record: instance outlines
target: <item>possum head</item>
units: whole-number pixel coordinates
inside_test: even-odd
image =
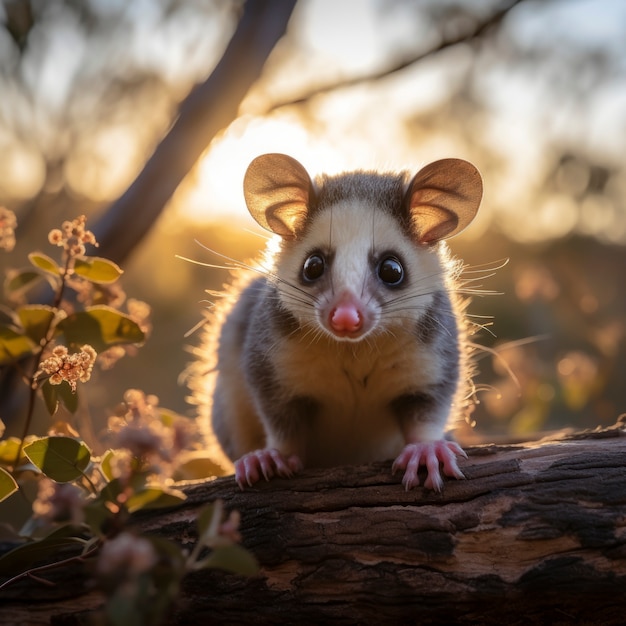
[[[244,180],[244,196],[251,215],[263,227],[281,237],[281,248],[270,276],[276,281],[282,304],[298,321],[303,328],[321,332],[339,341],[359,341],[376,332],[394,333],[401,328],[412,331],[432,302],[435,293],[447,288],[445,260],[442,256],[440,242],[461,232],[475,217],[482,197],[482,182],[478,170],[468,162],[457,159],[444,159],[427,165],[410,179],[406,173],[388,174],[360,171],[332,176],[322,176],[313,181],[299,162],[284,154],[265,154],[254,159],[248,168]]]

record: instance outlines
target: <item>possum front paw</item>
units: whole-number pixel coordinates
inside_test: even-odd
[[[456,456],[461,456],[467,458],[466,454],[456,442],[442,440],[428,443],[412,443],[407,445],[393,463],[392,470],[394,474],[399,469],[405,470],[402,483],[407,491],[419,484],[418,471],[420,466],[427,466],[427,477],[423,486],[441,493],[443,486],[443,481],[440,470],[440,463],[442,463],[444,475],[464,480],[464,475],[457,464]]]
[[[278,476],[288,478],[292,476],[294,472],[301,470],[303,466],[299,457],[295,455],[286,457],[276,449],[261,449],[247,453],[235,462],[235,479],[241,490],[246,486],[251,486],[260,480],[262,476],[267,482],[274,476]]]

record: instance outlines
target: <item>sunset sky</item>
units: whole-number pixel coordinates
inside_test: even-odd
[[[319,96],[306,110],[306,116],[289,107],[263,116],[272,103],[306,94],[313,84],[323,85],[385,69],[401,58],[416,56],[437,44],[440,34],[423,8],[434,3],[304,0],[298,3],[290,24],[286,54],[279,48],[262,81],[243,104],[240,117],[210,146],[173,199],[170,209],[175,215],[203,222],[227,215],[246,218],[240,182],[248,162],[262,152],[281,151],[298,158],[313,174],[351,168],[415,168],[443,156],[459,156],[475,161],[489,179],[489,165],[480,161],[484,146],[500,159],[504,175],[488,184],[482,220],[486,225],[497,212],[509,233],[529,239],[561,236],[574,228],[601,229],[610,240],[626,241],[626,210],[597,203],[593,212],[605,217],[590,224],[580,219],[567,199],[549,198],[532,226],[520,221],[515,207],[530,201],[542,179],[552,144],[583,147],[609,166],[626,155],[626,3],[616,0],[524,1],[506,17],[498,39],[529,56],[525,64],[511,65],[499,43],[473,51],[465,46],[454,47],[388,78]],[[0,39],[0,201],[23,202],[43,188],[65,183],[74,193],[103,202],[115,199],[130,183],[171,119],[173,108],[193,84],[208,76],[235,25],[230,3],[190,2],[163,19],[163,3],[156,0],[117,1],[91,0],[102,26],[87,32],[61,3],[52,3],[29,36],[29,44],[18,65],[18,53],[7,37]],[[452,92],[469,79],[471,97],[484,108],[480,119],[468,120],[467,136],[460,142],[458,128],[437,128],[411,136],[406,132],[406,119],[433,114],[447,103]],[[580,55],[580,75],[575,85],[582,92],[573,93],[560,84],[559,50],[573,62]],[[595,71],[583,59],[602,55],[609,76],[599,85],[584,74]],[[46,163],[63,157],[62,180],[46,178]],[[146,81],[141,90],[122,92],[123,83],[148,74],[159,78]],[[488,1],[474,3],[478,15],[488,15],[494,4]],[[435,3],[441,12],[454,2]],[[114,29],[106,28],[107,20],[117,21]],[[450,30],[465,25],[451,21]]]

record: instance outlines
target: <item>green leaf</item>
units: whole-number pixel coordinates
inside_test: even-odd
[[[103,537],[107,528],[111,529],[109,523],[112,519],[114,515],[108,507],[104,499],[89,500],[83,508],[83,512],[85,517],[85,522],[95,537]]]
[[[70,385],[67,381],[63,381],[60,385],[57,385],[57,396],[69,412],[73,414],[77,412],[79,401],[79,392],[77,391],[73,392]]]
[[[151,616],[155,599],[149,600],[145,592],[148,576],[145,572],[136,576],[133,580],[133,594],[126,592],[121,587],[111,592],[104,606],[104,617],[101,622],[113,626],[123,626],[131,624],[152,624]]]
[[[257,574],[259,570],[259,564],[251,553],[241,546],[237,545],[219,547],[213,550],[207,558],[202,560],[201,563],[205,568],[215,568],[224,570],[232,573],[250,576]]]
[[[14,362],[25,356],[32,354],[36,351],[37,345],[26,335],[18,332],[6,325],[0,325],[0,365],[3,365]]]
[[[114,479],[109,481],[101,490],[98,497],[98,501],[107,502],[111,502],[116,503],[119,495],[124,491],[125,486],[119,478]]]
[[[134,494],[128,499],[127,506],[130,513],[134,512],[141,509],[150,509],[170,507],[180,505],[186,498],[185,494],[180,491],[172,489],[168,489],[158,486],[150,486],[145,489]]]
[[[25,292],[35,285],[38,282],[42,280],[42,274],[39,272],[28,268],[19,271],[7,277],[4,285],[5,293],[15,295]]]
[[[0,467],[0,503],[18,490],[18,486],[16,482],[10,473]]]
[[[201,453],[191,453],[181,462],[177,466],[173,476],[175,481],[211,478],[227,474],[226,469],[212,459],[205,451]]]
[[[115,456],[115,450],[108,449],[101,458],[100,465],[100,469],[103,475],[107,481],[112,481],[115,477],[113,474],[112,465],[112,461]]]
[[[201,540],[208,531],[209,527],[210,528],[214,513],[215,508],[213,504],[209,503],[203,507],[198,513],[197,517],[196,522],[198,529],[198,536]]]
[[[89,449],[84,443],[68,437],[53,436],[39,439],[26,446],[24,452],[31,462],[42,471],[45,475],[59,483],[69,482],[78,479],[83,473],[91,460],[91,453]]]
[[[98,499],[104,502],[113,502],[119,504],[118,497],[128,489],[134,493],[138,493],[146,489],[146,482],[147,474],[144,472],[131,473],[130,482],[126,479],[115,478],[109,481],[101,490]],[[124,498],[125,505],[129,504],[126,499]]]
[[[98,257],[75,258],[74,273],[94,283],[101,284],[109,284],[115,282],[121,275],[123,271],[120,267],[113,262],[107,259]]]
[[[41,340],[45,337],[55,316],[55,309],[46,305],[26,305],[18,308],[17,311],[18,318],[27,335],[37,344],[40,344]]]
[[[112,463],[116,456],[121,456],[118,450],[108,449],[101,458],[100,463],[100,468],[107,481],[114,481],[116,477],[113,472]],[[130,469],[135,475],[140,469],[140,461],[136,458],[130,458]]]
[[[114,345],[140,343],[145,340],[145,336],[136,322],[128,316],[110,307],[103,305],[89,307],[84,311],[71,314],[56,326],[65,335],[68,345],[79,346],[89,343],[98,353]]]
[[[52,557],[57,555],[62,548],[79,544],[84,544],[83,540],[76,537],[60,536],[50,536],[40,540],[29,542],[17,547],[0,557],[0,576],[15,576],[29,569],[39,563]]]
[[[43,253],[34,252],[27,255],[32,265],[44,271],[45,272],[55,276],[61,276],[61,270],[54,260]]]
[[[58,409],[59,401],[58,386],[50,384],[49,380],[46,380],[41,386],[42,395],[48,412],[50,416],[54,416]]]
[[[20,444],[20,439],[16,437],[10,437],[0,441],[0,464],[7,465],[11,465],[15,462]]]
[[[63,404],[69,412],[73,414],[77,411],[79,403],[79,396],[78,391],[73,392],[68,382],[64,381],[57,385],[52,385],[48,379],[41,386],[41,390],[46,408],[51,416],[55,415],[58,409],[59,403]]]
[[[17,317],[12,309],[4,305],[0,304],[0,325],[12,327],[13,326],[18,326],[18,321]]]

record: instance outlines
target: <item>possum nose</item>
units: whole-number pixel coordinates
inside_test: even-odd
[[[363,321],[362,314],[354,304],[350,303],[342,303],[333,309],[330,314],[330,325],[333,330],[339,333],[346,332],[352,333],[361,329]]]

